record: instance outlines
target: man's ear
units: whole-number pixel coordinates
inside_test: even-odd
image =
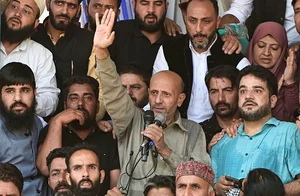
[[[105,177],[105,171],[104,170],[100,170],[100,183],[101,185]]]
[[[219,16],[217,16],[217,29],[220,27],[221,17]]]
[[[215,191],[213,189],[209,191],[211,192],[208,193],[209,196],[215,196]]]
[[[271,106],[271,108],[274,108],[277,102],[277,96],[276,95],[272,95],[270,98]]]
[[[118,9],[116,14],[115,17],[117,18],[118,17],[120,13],[120,9]]]
[[[135,0],[132,0],[132,7],[135,8],[136,4],[135,5]]]
[[[181,93],[178,98],[177,105],[179,108],[181,106],[186,97],[185,93]]]
[[[36,19],[35,21],[34,28],[36,28],[39,24],[40,20],[39,22],[39,19]]]
[[[88,14],[89,13],[88,10],[88,6],[90,5],[86,5],[84,8],[86,13]]]

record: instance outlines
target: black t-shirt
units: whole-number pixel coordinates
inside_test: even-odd
[[[206,144],[207,146],[212,139],[215,134],[220,132],[222,129],[219,124],[216,118],[216,115],[215,112],[211,118],[200,123],[200,124],[202,127],[205,134],[206,140]]]
[[[112,59],[115,63],[118,70],[123,66],[129,63],[134,63],[140,66],[139,68],[144,69],[147,73],[152,75],[153,65],[159,48],[162,44],[164,39],[166,39],[167,36],[162,28],[162,35],[155,43],[151,43],[147,37],[141,33],[141,31],[137,25],[135,20],[123,20],[125,21],[120,21],[115,24],[114,29],[116,33],[115,39],[113,43],[109,48],[110,54]]]
[[[100,159],[100,166],[105,172],[105,178],[101,186],[100,195],[105,195],[110,188],[110,171],[116,169],[120,169],[119,157],[118,155],[117,140],[113,139],[111,132],[103,132],[96,126],[94,131],[83,140],[74,132],[66,127],[63,127],[62,132],[62,147],[69,146],[73,146],[80,143],[85,143],[90,144],[95,146],[99,149]],[[49,126],[47,126],[42,129],[39,137],[38,144],[43,143],[47,135]]]

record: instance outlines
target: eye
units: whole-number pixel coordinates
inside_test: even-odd
[[[213,95],[218,91],[215,90],[210,90],[210,94]]]
[[[166,97],[170,97],[172,95],[169,93],[165,92],[164,95]]]
[[[246,92],[246,90],[240,90],[239,93],[241,94],[245,94]]]
[[[150,91],[151,95],[157,95],[159,93],[156,91],[151,91],[151,93]]]
[[[90,165],[89,168],[92,170],[96,170],[98,168],[94,165]]]
[[[262,42],[258,42],[257,45],[259,48],[263,48],[267,45],[266,44]]]
[[[159,1],[155,2],[155,5],[159,6],[163,5],[162,1]]]
[[[254,93],[259,94],[263,91],[262,90],[256,89],[255,88]]]
[[[52,177],[56,177],[60,175],[59,174],[58,172],[55,172],[51,174]]]
[[[185,189],[186,187],[186,185],[182,184],[181,184],[177,187],[180,189]]]
[[[271,46],[272,50],[276,51],[281,47],[278,45],[273,45]]]
[[[75,101],[79,100],[78,99],[78,97],[76,96],[70,96],[69,99],[74,102]]]
[[[190,23],[195,24],[197,22],[196,19],[192,18],[189,19]]]
[[[77,5],[73,4],[68,4],[68,8],[72,9],[76,9],[77,7]]]
[[[28,89],[22,89],[22,92],[27,93],[31,91]]]

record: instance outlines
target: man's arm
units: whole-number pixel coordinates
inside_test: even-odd
[[[36,70],[35,77],[37,89],[36,96],[37,105],[36,106],[36,111],[37,115],[44,117],[48,116],[53,113],[54,113],[58,104],[58,96],[60,92],[61,91],[57,88],[56,77],[55,75],[56,71],[55,66],[53,60],[52,54],[45,48],[44,49],[45,51],[40,53],[44,54],[39,57],[39,63]]]
[[[300,193],[300,174],[296,175],[296,180],[287,184],[283,185],[285,186],[285,192],[286,192],[285,196],[298,196]]]
[[[250,16],[253,9],[253,0],[233,0],[229,10],[225,12],[224,16],[222,17],[220,27],[223,27],[224,24],[233,23],[244,23],[249,16]]]
[[[46,158],[53,149],[62,147],[62,127],[68,124],[74,120],[78,120],[81,124],[83,124],[85,120],[85,116],[83,112],[79,110],[71,109],[67,109],[55,116],[51,121],[49,125],[48,132],[44,142],[39,146],[39,150],[36,162],[36,164],[39,169],[44,176],[48,176],[48,170],[46,162]]]
[[[117,186],[117,184],[120,174],[120,169],[113,169],[115,170],[111,170],[110,173],[110,189],[112,189],[112,188]]]
[[[106,11],[103,17],[100,24],[96,13],[96,21],[97,27],[94,38],[94,45],[96,54],[97,64],[96,71],[96,75],[100,78],[102,86],[103,94],[103,98],[105,103],[105,107],[111,118],[112,118],[114,127],[117,135],[120,139],[120,136],[126,129],[134,115],[135,107],[131,99],[123,87],[119,76],[117,73],[116,68],[113,61],[109,58],[109,52],[107,48],[111,45],[114,39],[115,34],[112,29],[114,22],[114,16],[115,14],[111,9]]]

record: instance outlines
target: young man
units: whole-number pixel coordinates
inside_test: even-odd
[[[249,171],[255,168],[265,168],[271,170],[279,176],[285,185],[285,190],[287,195],[300,195],[300,189],[299,185],[300,181],[300,167],[297,160],[300,160],[300,133],[297,128],[296,124],[277,120],[272,117],[271,110],[276,103],[278,86],[277,79],[270,71],[263,67],[253,65],[245,68],[241,71],[237,81],[239,96],[238,104],[241,118],[245,121],[238,128],[238,133],[236,137],[232,138],[225,134],[223,138],[213,147],[211,155],[213,168],[216,174],[215,181],[215,188],[217,195],[224,195],[233,188],[233,182],[226,180],[224,175],[229,175],[238,179],[245,178]]]
[[[9,195],[18,196],[22,196],[23,184],[23,177],[21,173],[18,169],[17,167],[12,164],[8,163],[0,163],[0,195],[3,196]]]
[[[37,103],[36,108],[36,112],[39,116],[46,117],[53,113],[56,109],[58,102],[58,96],[60,91],[57,87],[55,74],[56,72],[51,52],[41,45],[29,39],[39,22],[38,18],[43,11],[45,6],[44,0],[10,0],[7,7],[2,15],[1,30],[0,59],[0,68],[6,64],[12,62],[20,62],[29,66],[34,73],[37,86],[36,93],[36,99]]]
[[[66,162],[68,170],[68,183],[71,184],[71,188],[75,196],[80,196],[84,195],[91,196],[100,196],[106,194],[100,194],[100,186],[104,179],[105,174],[104,170],[101,170],[101,160],[96,147],[85,144],[80,144],[73,147],[69,152],[66,157]]]
[[[66,177],[68,172],[65,160],[67,154],[70,149],[70,147],[66,147],[62,148],[57,148],[51,151],[47,157],[46,159],[49,173],[48,182],[48,184],[52,192],[52,195],[59,196],[73,196],[73,194],[71,190],[70,191],[70,186],[67,182],[67,178]]]
[[[14,164],[22,173],[24,180],[23,195],[31,195],[42,196],[45,194],[44,177],[40,175],[35,163],[37,156],[37,144],[40,131],[43,127],[43,123],[35,114],[35,107],[36,101],[35,97],[36,91],[36,85],[34,75],[32,71],[28,66],[21,63],[14,62],[6,65],[0,70],[0,87],[1,91],[0,108],[1,117],[0,118],[0,141],[1,145],[0,152],[0,162],[8,162]]]
[[[106,133],[101,131],[96,124],[96,115],[99,105],[98,99],[99,91],[99,84],[96,79],[88,76],[74,76],[67,80],[64,85],[64,90],[65,98],[64,96],[65,110],[54,116],[49,125],[42,130],[39,140],[39,150],[37,162],[37,165],[42,173],[46,176],[48,175],[48,171],[46,162],[46,158],[50,152],[55,148],[59,148],[67,146],[73,146],[80,143],[85,143],[95,145],[98,149],[102,160],[101,169],[104,169],[106,173],[104,181],[102,185],[101,194],[104,194],[109,189],[115,186],[119,177],[120,169],[117,145],[117,141],[113,139],[111,132]]]

